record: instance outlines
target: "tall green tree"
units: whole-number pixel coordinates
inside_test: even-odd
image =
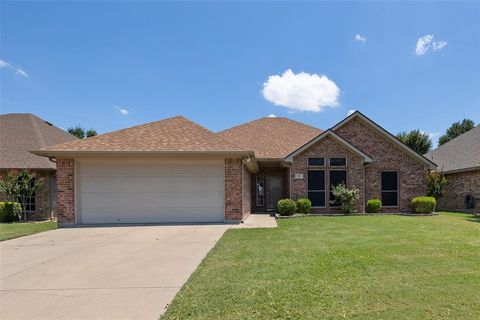
[[[431,150],[432,146],[432,142],[428,134],[421,131],[417,129],[418,130],[413,130],[409,132],[401,132],[395,136],[405,144],[418,153],[423,155]]]
[[[98,134],[97,133],[94,129],[90,129],[86,130],[80,126],[78,125],[75,127],[71,127],[67,129],[67,132],[75,136],[80,139],[88,138],[89,137],[95,136]]]
[[[440,137],[438,142],[439,146],[444,144],[451,140],[468,131],[474,128],[475,124],[473,120],[469,119],[464,119],[464,120],[460,122],[460,121],[453,123],[447,130],[445,134]]]

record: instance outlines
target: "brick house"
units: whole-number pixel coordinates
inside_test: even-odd
[[[42,187],[33,195],[27,199],[26,209],[27,213],[27,218],[32,220],[49,218],[55,214],[56,200],[56,180],[55,176],[56,164],[47,158],[35,155],[28,151],[34,150],[61,143],[77,140],[77,138],[45,121],[32,114],[5,114],[0,116],[0,176],[4,176],[8,170],[15,169],[27,169],[36,173],[36,178],[42,180]],[[0,192],[0,201],[12,201],[6,195]]]
[[[444,173],[447,183],[444,189],[444,195],[438,200],[437,207],[442,210],[470,212],[480,213],[480,128],[478,126],[424,155],[429,159],[435,162],[438,166],[438,170]],[[467,199],[475,199],[468,205]]]
[[[330,129],[325,131],[285,118],[263,118],[216,133],[200,126],[183,117],[176,117],[129,128],[82,140],[70,142],[34,151],[38,155],[57,158],[58,218],[61,223],[70,224],[120,223],[151,223],[168,222],[177,223],[242,221],[250,214],[275,210],[278,199],[306,197],[311,199],[314,213],[339,213],[339,208],[331,204],[331,187],[339,183],[360,189],[357,211],[364,212],[366,200],[379,197],[384,203],[383,211],[392,212],[409,211],[411,198],[425,194],[424,178],[426,171],[437,168],[434,163],[410,149],[374,122],[359,112],[355,112]]]

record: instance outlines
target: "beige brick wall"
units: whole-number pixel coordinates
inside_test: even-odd
[[[360,189],[360,197],[357,203],[357,212],[364,212],[364,206],[363,169],[362,158],[334,140],[333,138],[328,137],[315,144],[305,151],[293,158],[291,174],[291,198],[295,200],[302,197],[307,197],[308,179],[307,170],[308,172],[307,159],[310,157],[321,157],[326,158],[325,167],[320,169],[325,170],[326,192],[326,208],[312,208],[311,213],[338,213],[341,211],[337,208],[331,207],[329,203],[329,170],[347,170],[347,187]],[[347,157],[347,168],[330,168],[328,164],[328,157]],[[303,174],[303,179],[295,179],[295,174]]]
[[[447,183],[444,189],[444,195],[437,201],[437,210],[459,211],[464,212],[471,212],[480,213],[480,170],[475,170],[473,171],[463,172],[446,175]],[[472,194],[475,198],[475,207],[472,209],[467,209],[464,202],[466,194]]]
[[[336,130],[336,133],[373,158],[373,162],[367,165],[365,169],[366,187],[366,200],[374,198],[381,199],[381,172],[386,170],[391,171],[397,171],[399,180],[399,206],[396,208],[384,208],[383,212],[409,212],[411,199],[415,196],[425,195],[426,190],[425,185],[425,174],[428,169],[426,165],[414,158],[365,122],[359,118],[355,118]]]
[[[58,222],[68,224],[75,223],[75,171],[74,160],[71,158],[57,158],[57,174],[56,172],[57,180],[57,214]]]

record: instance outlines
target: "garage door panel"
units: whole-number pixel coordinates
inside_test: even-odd
[[[165,163],[119,163],[81,162],[77,164],[77,200],[80,223],[151,223],[174,222],[221,222],[224,218],[224,168],[223,161],[196,162],[184,160],[177,164],[171,160]]]
[[[150,193],[121,192],[105,193],[82,193],[82,208],[101,208],[110,207],[133,208],[140,207],[144,208],[149,207],[159,208],[166,207],[171,208],[177,206],[202,207],[207,206],[211,203],[221,203],[223,197],[214,191],[210,192],[206,191],[192,193],[187,195],[174,192]]]
[[[171,177],[171,176],[163,178],[153,177],[121,177],[115,176],[113,177],[89,177],[84,179],[79,188],[80,192],[104,192],[107,186],[110,192],[129,192],[134,188],[136,192],[166,192],[170,191],[179,192],[195,192],[204,190],[209,191],[209,189],[216,191],[223,188],[224,182],[222,178],[217,176],[203,176],[192,179],[192,177]]]

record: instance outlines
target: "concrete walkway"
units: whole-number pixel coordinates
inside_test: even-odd
[[[272,217],[267,214],[251,214],[244,222],[244,223],[238,225],[239,228],[273,228],[277,227],[276,218]]]
[[[60,229],[6,241],[0,243],[0,319],[157,319],[211,248],[231,225],[220,224],[216,225],[99,227]]]

